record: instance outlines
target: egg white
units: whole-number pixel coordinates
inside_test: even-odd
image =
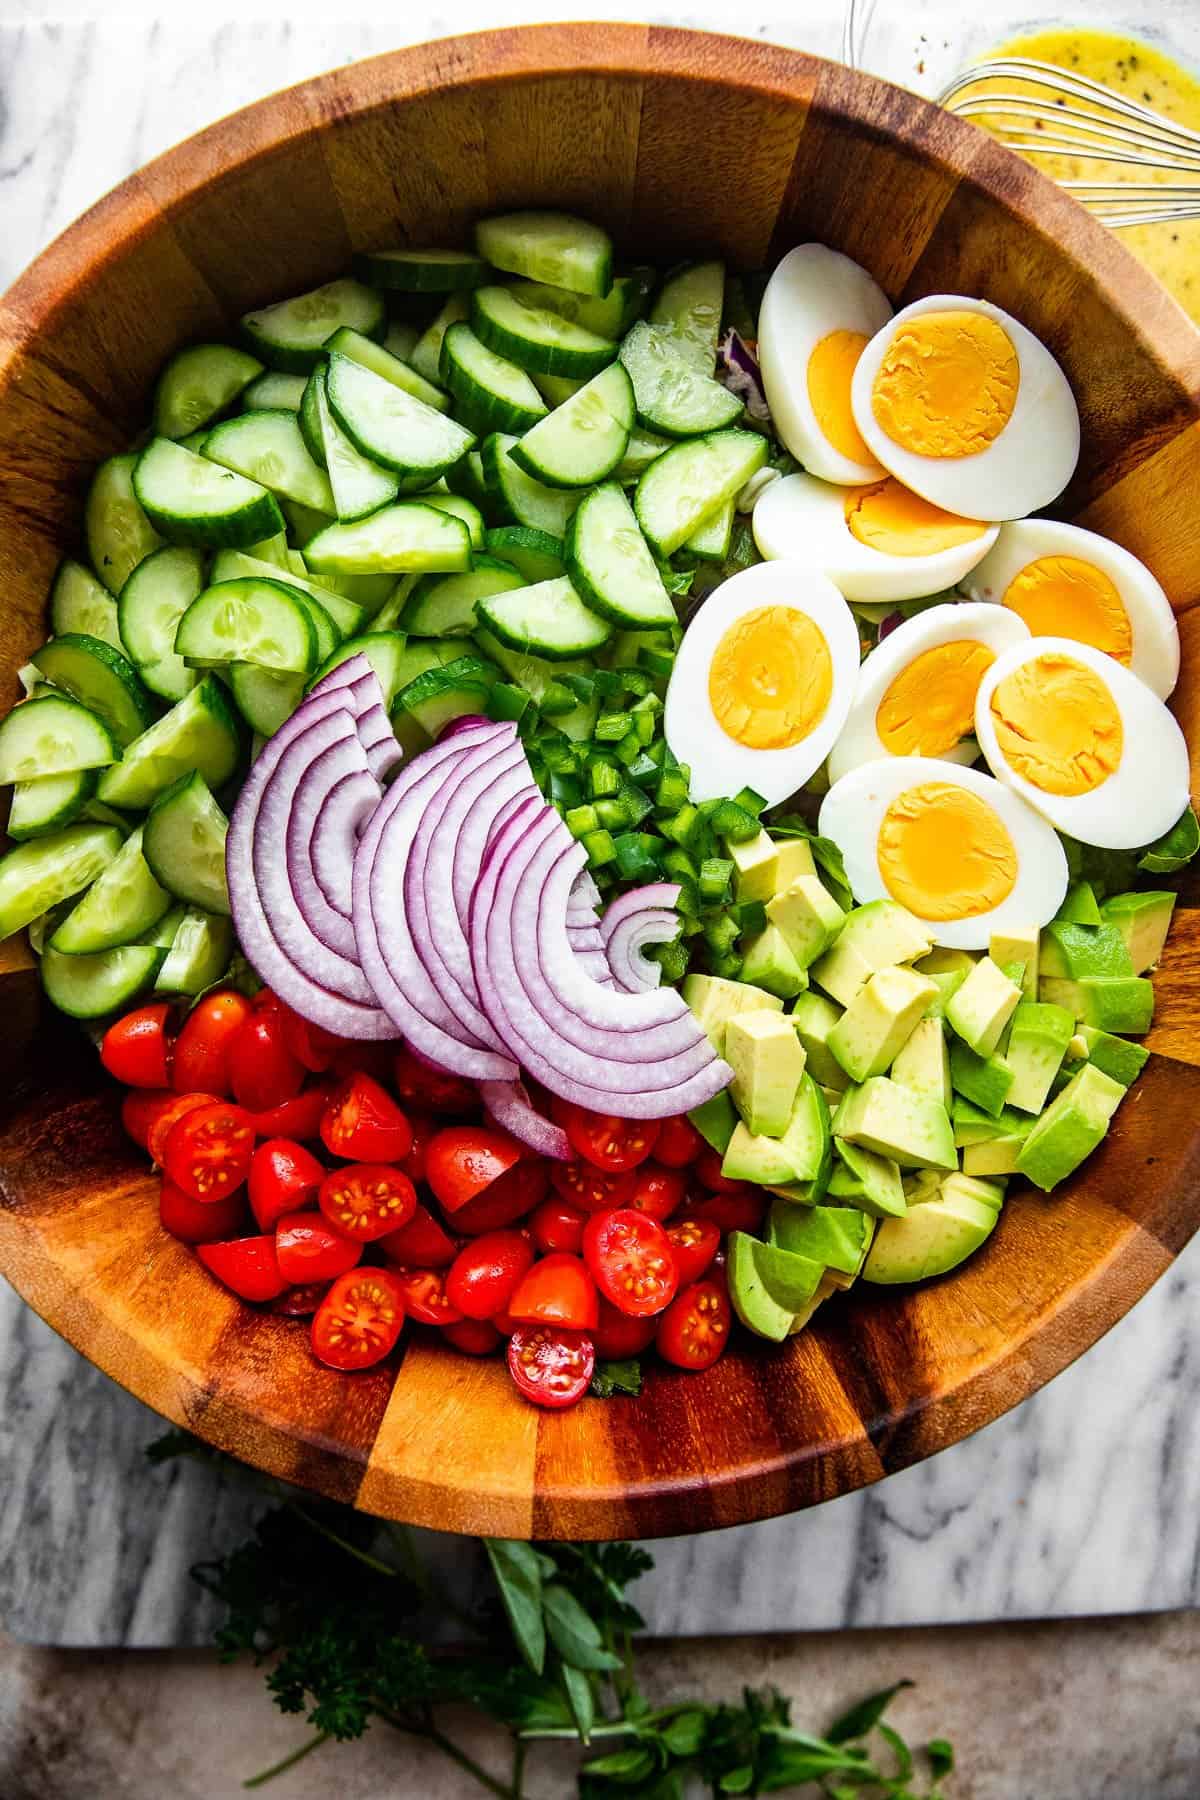
[[[836,781],[821,804],[818,830],[838,843],[854,896],[859,903],[893,898],[878,865],[878,838],[888,809],[903,792],[929,782],[948,783],[966,789],[992,808],[1006,827],[1017,854],[1018,867],[1013,889],[1000,904],[984,912],[958,920],[922,921],[935,944],[962,949],[986,949],[991,933],[1043,927],[1057,913],[1065,896],[1069,878],[1065,850],[1051,826],[1018,796],[984,773],[924,757],[895,757],[863,765]]]
[[[755,500],[753,528],[758,549],[767,559],[790,557],[807,562],[829,576],[848,600],[866,604],[922,598],[955,586],[994,545],[999,526],[988,526],[972,541],[927,555],[899,556],[882,552],[854,537],[845,519],[846,489],[830,485],[801,472],[770,483]]]
[[[981,683],[976,702],[976,735],[991,772],[1061,831],[1082,842],[1104,848],[1130,849],[1150,842],[1171,828],[1189,803],[1189,758],[1183,732],[1165,704],[1138,678],[1099,650],[1067,638],[1028,637],[999,656]],[[1001,750],[991,713],[991,698],[997,684],[1028,661],[1052,652],[1065,655],[1093,670],[1107,688],[1122,719],[1123,747],[1119,768],[1089,794],[1049,795],[1013,770]]]
[[[757,564],[734,575],[711,593],[691,619],[676,657],[666,697],[664,722],[667,741],[675,757],[691,769],[691,797],[697,801],[731,795],[747,784],[775,805],[805,783],[822,764],[845,721],[858,678],[860,652],[857,626],[844,598],[828,578],[803,563],[782,560]],[[811,734],[789,748],[759,749],[740,744],[723,730],[713,711],[709,695],[709,670],[714,652],[731,626],[746,613],[773,606],[794,608],[810,617],[826,641],[832,665],[832,690],[825,714]]]
[[[794,248],[783,257],[768,281],[760,307],[758,329],[758,357],[775,431],[788,450],[811,472],[832,483],[855,484],[879,479],[886,471],[875,461],[858,462],[836,449],[819,425],[808,392],[808,364],[818,343],[839,329],[860,333],[870,339],[891,316],[891,304],[870,275],[851,259],[822,245],[811,242]]]
[[[844,726],[829,756],[829,775],[833,782],[859,765],[891,754],[880,739],[876,722],[878,709],[890,687],[911,661],[931,649],[950,642],[968,640],[984,643],[995,655],[1030,635],[1022,620],[1006,609],[980,604],[952,602],[932,607],[897,626],[862,663],[856,694]],[[926,759],[967,765],[977,758],[980,748],[973,738],[965,738],[952,751]]]
[[[1027,565],[1048,557],[1069,557],[1094,566],[1110,579],[1120,596],[1130,623],[1132,641],[1131,671],[1161,699],[1167,699],[1177,683],[1180,661],[1179,634],[1171,605],[1160,583],[1143,563],[1122,546],[1084,528],[1047,519],[1026,519],[1002,525],[994,546],[962,583],[966,592],[977,601],[1001,602],[1011,584]]]
[[[1080,441],[1079,413],[1070,385],[1055,358],[1025,326],[1000,308],[980,299],[944,295],[922,298],[902,310],[880,330],[861,355],[852,384],[852,407],[861,435],[879,461],[903,483],[934,504],[965,516],[997,521],[1019,518],[1051,503],[1069,482],[1078,461]],[[1012,416],[994,440],[978,453],[958,458],[929,457],[909,451],[893,441],[875,420],[871,388],[895,333],[908,320],[924,313],[972,310],[986,315],[1005,329],[1019,362],[1019,385]]]

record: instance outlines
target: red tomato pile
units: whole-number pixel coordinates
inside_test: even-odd
[[[146,1005],[115,1022],[102,1041],[102,1062],[129,1090],[121,1109],[125,1128],[161,1170],[160,1219],[232,1293],[286,1316],[310,1318],[313,1353],[338,1371],[368,1368],[392,1351],[406,1319],[434,1329],[465,1354],[485,1356],[507,1346],[507,1364],[520,1394],[546,1408],[569,1407],[587,1391],[596,1362],[640,1356],[653,1345],[665,1360],[687,1370],[709,1368],[727,1346],[732,1321],[720,1247],[726,1230],[760,1228],[764,1208],[760,1189],[721,1177],[719,1162],[684,1116],[653,1124],[606,1117],[555,1100],[549,1106],[577,1154],[573,1163],[548,1162],[484,1121],[474,1084],[432,1069],[402,1047],[345,1043],[308,1024],[267,990],[252,999],[221,989],[199,1001],[179,1028],[168,1005]]]

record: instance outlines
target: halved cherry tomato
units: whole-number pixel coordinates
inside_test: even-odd
[[[377,1268],[355,1269],[336,1280],[318,1307],[310,1330],[313,1353],[331,1368],[348,1371],[366,1368],[381,1360],[395,1346],[405,1319],[404,1293],[393,1272]]]
[[[194,1245],[215,1242],[233,1237],[241,1227],[245,1216],[244,1196],[238,1191],[214,1203],[201,1202],[186,1194],[165,1175],[161,1181],[159,1201],[160,1221],[165,1230],[184,1242]]]
[[[394,1084],[401,1100],[421,1110],[445,1116],[477,1114],[479,1104],[477,1090],[471,1082],[461,1077],[433,1068],[404,1047],[397,1052],[393,1067]]]
[[[298,1144],[280,1137],[259,1144],[253,1153],[248,1180],[248,1189],[251,1208],[261,1231],[270,1231],[284,1214],[316,1205],[317,1193],[326,1171],[311,1153]]]
[[[749,1183],[739,1183],[737,1192],[702,1194],[693,1193],[687,1200],[683,1209],[689,1218],[710,1220],[724,1234],[736,1230],[757,1234],[761,1229],[766,1209],[766,1198],[761,1188]]]
[[[662,1167],[655,1162],[647,1162],[636,1171],[634,1191],[628,1203],[630,1208],[644,1213],[661,1223],[677,1211],[686,1193],[686,1179],[681,1171]]]
[[[445,1270],[393,1267],[390,1271],[403,1296],[407,1313],[415,1320],[424,1324],[442,1326],[459,1322],[463,1316],[450,1302],[446,1292]]]
[[[744,1192],[751,1184],[735,1180],[722,1174],[722,1155],[706,1143],[693,1164],[696,1179],[710,1192],[724,1194],[736,1194]]]
[[[656,1347],[665,1360],[684,1369],[699,1370],[709,1368],[725,1350],[730,1337],[731,1313],[728,1295],[723,1281],[708,1277],[682,1289],[663,1315],[656,1336]]]
[[[584,1211],[557,1197],[547,1197],[530,1216],[529,1227],[538,1250],[544,1253],[558,1251],[577,1254],[581,1251],[583,1231],[587,1216]]]
[[[501,1344],[501,1335],[490,1321],[465,1318],[443,1327],[443,1336],[459,1350],[473,1356],[488,1356]]]
[[[135,1088],[126,1093],[122,1100],[121,1113],[122,1126],[131,1139],[143,1148],[147,1147],[150,1129],[158,1118],[168,1109],[174,1105],[177,1098],[169,1089],[153,1088]]]
[[[306,1019],[281,1002],[280,1011],[285,1041],[293,1056],[310,1072],[321,1073],[329,1070],[342,1044],[342,1040],[324,1028]]]
[[[306,1077],[306,1069],[289,1047],[285,1032],[284,1015],[281,1009],[261,1009],[252,1013],[233,1038],[228,1051],[228,1069],[233,1096],[251,1112],[265,1111],[299,1095]]]
[[[176,1041],[172,1072],[174,1088],[181,1093],[204,1091],[227,1097],[232,1094],[228,1063],[229,1050],[234,1038],[253,1010],[251,1002],[237,991],[216,990],[199,1000],[188,1015]]]
[[[602,1295],[599,1300],[599,1320],[591,1332],[597,1356],[607,1360],[619,1361],[641,1355],[654,1340],[658,1324],[657,1317],[638,1318],[620,1312]]]
[[[379,1163],[400,1163],[412,1147],[412,1131],[406,1116],[382,1086],[366,1073],[355,1072],[335,1089],[321,1121],[321,1136],[326,1146],[333,1154],[346,1160]]]
[[[571,1163],[553,1162],[550,1178],[556,1192],[571,1206],[586,1213],[602,1212],[629,1205],[632,1198],[636,1179],[635,1171],[609,1172],[598,1170],[587,1161],[581,1159]]]
[[[268,1301],[278,1296],[287,1284],[278,1265],[275,1236],[264,1235],[198,1245],[196,1255],[216,1278],[244,1300],[255,1302]]]
[[[116,1079],[129,1086],[145,1088],[165,1088],[169,1085],[171,1049],[167,1034],[167,1026],[171,1009],[166,1002],[136,1008],[115,1021],[104,1034],[100,1051],[102,1064]]]
[[[375,1241],[402,1227],[412,1218],[417,1203],[415,1189],[409,1178],[399,1170],[382,1164],[359,1163],[335,1169],[324,1175],[319,1194],[319,1207],[337,1230],[361,1242]]]
[[[680,1281],[672,1248],[661,1224],[643,1213],[628,1209],[592,1217],[584,1231],[583,1259],[600,1290],[618,1310],[640,1317],[661,1313],[673,1299]]]
[[[440,1128],[438,1122],[428,1115],[411,1112],[408,1116],[412,1134],[412,1146],[400,1163],[404,1172],[414,1184],[424,1183],[427,1173],[427,1156],[429,1144]]]
[[[175,1123],[191,1111],[217,1102],[218,1097],[207,1092],[172,1096],[165,1096],[163,1106],[148,1122],[146,1146],[155,1164],[161,1167],[164,1163],[166,1141]]]
[[[420,1268],[439,1268],[449,1266],[457,1253],[458,1246],[424,1205],[418,1201],[410,1218],[405,1225],[377,1240],[377,1247],[401,1266]]]
[[[720,1246],[721,1234],[719,1227],[709,1218],[689,1218],[667,1227],[667,1235],[672,1247],[679,1272],[680,1288],[685,1287],[698,1280],[710,1267]]]
[[[325,1082],[314,1084],[278,1106],[254,1113],[256,1129],[260,1137],[285,1137],[298,1141],[313,1141],[319,1139],[322,1119],[336,1084]]]
[[[247,1179],[254,1149],[254,1124],[248,1112],[230,1102],[219,1100],[194,1108],[175,1120],[166,1136],[163,1165],[173,1181],[196,1200],[212,1202],[224,1198]]]
[[[427,1181],[446,1212],[453,1214],[516,1165],[521,1157],[521,1146],[505,1133],[474,1126],[452,1126],[439,1131],[428,1145],[426,1157]]]
[[[481,1235],[461,1249],[446,1275],[446,1294],[453,1306],[467,1319],[490,1319],[507,1308],[514,1291],[534,1260],[534,1247],[526,1233],[510,1230],[500,1230]]]
[[[317,1281],[302,1285],[291,1287],[269,1304],[269,1311],[280,1316],[291,1317],[311,1316],[317,1309],[328,1290],[329,1283]]]
[[[594,1372],[595,1352],[591,1339],[584,1332],[541,1326],[522,1326],[510,1337],[507,1354],[508,1366],[515,1385],[523,1397],[544,1408],[559,1409],[573,1405],[586,1393]]]
[[[545,1162],[538,1160],[522,1160],[460,1208],[452,1216],[453,1230],[466,1236],[474,1236],[504,1227],[525,1216],[545,1198],[549,1180]]]
[[[284,1215],[277,1222],[275,1229],[276,1250],[280,1271],[286,1281],[298,1285],[319,1281],[330,1281],[358,1265],[362,1255],[363,1244],[338,1231],[320,1214],[310,1211],[301,1211]]]
[[[704,1146],[705,1141],[685,1114],[662,1120],[654,1152],[657,1161],[671,1168],[682,1168],[691,1164]]]
[[[652,1153],[659,1133],[659,1121],[639,1121],[593,1112],[557,1098],[553,1103],[553,1116],[565,1130],[576,1153],[598,1168],[608,1171],[621,1171],[634,1168]]]
[[[561,1326],[573,1330],[586,1330],[595,1324],[598,1316],[597,1293],[593,1277],[581,1258],[562,1253],[552,1253],[531,1266],[517,1286],[506,1309],[510,1317],[519,1322],[532,1322]]]

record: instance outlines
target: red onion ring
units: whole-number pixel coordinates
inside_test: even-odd
[[[564,1130],[537,1112],[522,1082],[486,1082],[481,1084],[480,1091],[486,1114],[493,1123],[536,1152],[552,1159],[567,1162],[574,1160],[574,1153]]]
[[[639,992],[659,987],[661,981],[662,967],[642,954],[651,945],[673,942],[678,935],[681,921],[676,910],[680,887],[671,883],[651,883],[628,891],[610,904],[601,920],[599,929],[611,970],[618,987],[627,992]]]

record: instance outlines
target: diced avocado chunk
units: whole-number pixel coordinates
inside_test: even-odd
[[[705,1031],[718,1055],[722,1054],[726,1027],[729,1019],[741,1012],[773,1008],[781,1011],[783,1002],[746,983],[715,976],[693,973],[685,978],[681,990],[684,999]]]
[[[788,1125],[805,1065],[805,1052],[789,1020],[778,1011],[764,1008],[758,1011],[736,1014],[726,1026],[724,1057],[735,1074],[729,1092],[750,1133],[780,1138]]]
[[[773,1201],[768,1219],[768,1242],[820,1263],[839,1287],[850,1286],[860,1269],[874,1233],[874,1219],[856,1208],[821,1206],[803,1207],[778,1198]]]
[[[1132,963],[1122,935],[1115,924],[1104,924],[1095,928],[1055,920],[1047,925],[1041,934],[1039,959],[1039,976],[1080,981],[1083,977],[1119,977],[1133,974]]]
[[[962,1152],[963,1173],[978,1177],[1006,1176],[1017,1172],[1020,1154],[1033,1120],[1026,1118],[1025,1122],[1026,1130],[1018,1133],[1007,1133],[987,1141],[967,1145]]]
[[[851,910],[835,944],[812,969],[812,979],[843,1006],[848,1006],[870,975],[877,970],[926,956],[931,948],[930,937],[919,921],[896,901],[876,900]]]
[[[848,1084],[848,1077],[829,1046],[829,1038],[841,1015],[841,1009],[823,995],[808,991],[797,998],[791,1013],[792,1023],[807,1056],[807,1069],[820,1084],[842,1092]]]
[[[1004,1030],[1021,998],[1021,990],[990,957],[984,957],[975,966],[947,1005],[946,1016],[951,1027],[964,1042],[981,1057],[988,1058],[997,1047]]]
[[[1154,1014],[1154,992],[1152,983],[1148,978],[1131,976],[1122,978],[1085,978],[1078,983],[1081,1007],[1080,1017],[1085,1023],[1108,1033],[1141,1035],[1149,1030]]]
[[[1043,1109],[1054,1078],[1062,1064],[1074,1031],[1074,1017],[1069,1009],[1023,999],[1014,1012],[1004,1061],[1013,1076],[1007,1104],[1022,1111],[1037,1114]]]
[[[801,876],[816,876],[817,870],[809,842],[801,838],[778,840],[775,845],[777,856],[776,883],[775,888],[776,893],[785,893]]]
[[[940,1016],[927,1016],[919,1020],[891,1066],[891,1078],[902,1085],[937,1101],[949,1110],[952,1098],[950,1062],[944,1021]]]
[[[779,1138],[753,1134],[745,1122],[739,1120],[724,1152],[721,1173],[729,1179],[752,1182],[762,1186],[788,1184],[797,1179]]]
[[[802,875],[783,893],[777,893],[767,904],[767,917],[780,931],[800,967],[806,969],[829,948],[842,928],[846,915],[816,875]]]
[[[944,1192],[937,1198],[910,1208],[903,1219],[885,1220],[878,1229],[862,1270],[862,1278],[869,1282],[888,1285],[910,1283],[951,1271],[982,1245],[997,1223],[998,1211],[967,1193],[957,1193],[947,1197]]]
[[[834,1120],[835,1136],[891,1159],[904,1168],[931,1167],[950,1170],[958,1166],[949,1117],[944,1107],[885,1077],[873,1077],[846,1092]]]
[[[688,1113],[690,1121],[711,1148],[723,1155],[738,1125],[737,1113],[727,1090],[723,1090]]]
[[[947,948],[938,947],[914,963],[916,970],[934,981],[938,989],[938,995],[930,1004],[926,1016],[943,1018],[950,1000],[965,980],[978,958],[970,952]]]
[[[960,1171],[947,1174],[939,1185],[940,1197],[953,1199],[962,1197],[974,1200],[999,1212],[1005,1200],[1005,1189],[1002,1181],[980,1179]]]
[[[840,1138],[835,1138],[835,1160],[828,1190],[831,1197],[850,1202],[867,1214],[879,1218],[904,1215],[907,1204],[899,1168],[895,1161]]]
[[[1017,1159],[1017,1170],[1047,1192],[1071,1174],[1102,1141],[1113,1113],[1125,1094],[1126,1088],[1089,1062],[1085,1064],[1032,1126]]]
[[[1007,1101],[1013,1082],[1013,1073],[1004,1060],[997,1056],[981,1056],[956,1039],[950,1046],[951,1081],[955,1091],[992,1116],[997,1116]]]
[[[829,1111],[820,1088],[808,1073],[803,1073],[785,1131],[777,1138],[753,1135],[743,1123],[738,1126],[723,1156],[722,1173],[731,1179],[748,1180],[771,1186],[807,1185],[802,1199],[813,1204],[822,1198],[829,1179],[831,1160],[831,1131]]]
[[[1026,1135],[1031,1123],[1029,1117],[1004,1105],[995,1116],[964,1097],[956,1095],[953,1102],[952,1121],[956,1146],[966,1146],[1008,1135]]]
[[[1102,916],[1091,881],[1081,880],[1070,887],[1056,917],[1059,922],[1098,927],[1102,922]]]
[[[1106,901],[1101,910],[1103,921],[1119,931],[1129,956],[1133,974],[1140,975],[1157,964],[1164,948],[1177,896],[1169,891],[1146,890],[1119,894]]]
[[[787,999],[801,994],[807,987],[808,977],[797,961],[778,927],[770,923],[746,943],[743,956],[742,975],[744,981],[782,999]]]
[[[822,1276],[817,1288],[807,1305],[795,1315],[788,1335],[795,1335],[807,1326],[815,1313],[821,1305],[840,1290],[840,1280],[827,1270]]]
[[[736,868],[736,892],[738,901],[768,901],[777,891],[778,849],[764,828],[760,829],[756,836],[740,843],[734,842],[729,844],[728,853]]]
[[[1138,1078],[1149,1056],[1149,1052],[1143,1047],[1085,1024],[1080,1033],[1086,1049],[1087,1059],[1097,1068],[1127,1088]]]
[[[795,1319],[810,1304],[825,1272],[821,1263],[740,1232],[732,1232],[728,1241],[728,1277],[731,1302],[742,1323],[756,1335],[780,1342],[790,1333]]]
[[[937,991],[933,981],[907,968],[897,966],[876,971],[868,978],[830,1034],[828,1046],[852,1080],[860,1082],[886,1071],[904,1046]]]
[[[1026,999],[1036,999],[1039,970],[1039,931],[1032,927],[1027,930],[992,934],[989,941],[989,957],[1002,970],[1006,965],[1018,963],[1023,964],[1022,992]]]

